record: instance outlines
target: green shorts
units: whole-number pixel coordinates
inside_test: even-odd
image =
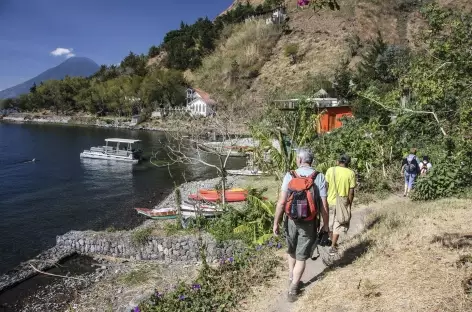
[[[316,230],[315,221],[310,221],[306,222],[300,221],[301,222],[296,222],[288,218],[285,222],[285,230],[287,241],[288,248],[287,253],[296,259],[300,261],[304,261],[311,257],[314,245],[316,241]]]

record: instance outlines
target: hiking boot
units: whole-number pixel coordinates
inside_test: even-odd
[[[328,251],[328,252],[330,256],[334,256],[338,254],[338,250],[337,248],[333,246],[334,247],[331,247]]]
[[[288,302],[292,302],[296,301],[298,292],[298,285],[290,284],[290,285],[287,298]]]

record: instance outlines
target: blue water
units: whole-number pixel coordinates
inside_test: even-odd
[[[152,151],[157,152],[159,159],[167,159],[162,146],[167,141],[162,133],[156,132],[49,125],[19,124],[0,123],[0,273],[8,270],[55,244],[55,237],[71,230],[101,230],[111,226],[119,229],[134,227],[145,220],[136,214],[132,207],[151,207],[172,191],[174,181],[179,184],[187,180],[203,179],[215,176],[215,169],[200,165],[177,165],[172,167],[172,179],[167,168],[157,168],[147,162],[134,166],[130,164],[99,160],[81,160],[78,154],[89,147],[104,145],[104,139],[113,137],[141,139],[145,150],[145,156],[149,156]],[[240,160],[232,162],[237,168],[243,165]],[[35,157],[36,162],[27,162]]]

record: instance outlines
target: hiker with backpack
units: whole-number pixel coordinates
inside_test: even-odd
[[[403,196],[406,197],[408,196],[412,189],[416,178],[418,173],[419,173],[419,161],[416,155],[416,149],[412,148],[414,149],[411,149],[410,153],[407,157],[403,159],[402,164],[401,174],[404,175],[405,183],[404,192]]]
[[[329,216],[327,202],[327,190],[324,175],[311,167],[314,159],[313,153],[307,148],[301,148],[297,150],[296,162],[298,169],[287,173],[283,181],[281,191],[277,205],[274,219],[273,230],[274,235],[280,235],[279,224],[284,214],[284,230],[286,235],[290,285],[288,291],[288,299],[291,303],[295,300],[299,289],[299,283],[304,272],[307,259],[311,257],[312,251],[317,238],[319,221],[318,218],[320,212],[323,220],[323,231],[328,232]]]
[[[352,204],[354,197],[354,190],[356,186],[356,176],[353,170],[348,168],[351,158],[347,155],[341,155],[337,162],[337,166],[329,168],[326,173],[326,179],[328,187],[328,200],[329,210],[332,215],[330,227],[332,232],[332,243],[328,253],[331,255],[336,255],[338,251],[338,245],[337,244],[340,234],[346,234],[350,226]]]
[[[429,160],[429,157],[427,156],[423,156],[423,161],[419,163],[419,167],[420,173],[421,176],[425,176],[430,169],[431,171],[432,165]]]

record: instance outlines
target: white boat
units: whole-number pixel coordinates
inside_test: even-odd
[[[227,170],[227,172],[229,175],[233,175],[250,176],[258,176],[265,175],[268,173],[259,170],[241,169],[237,170]]]
[[[187,203],[183,203],[182,205],[181,203],[181,213],[183,217],[192,217],[194,218],[198,216],[211,217],[212,217],[222,212],[222,210],[213,205],[200,204],[192,205]]]
[[[128,139],[113,138],[105,139],[106,145],[97,147],[91,147],[90,150],[84,150],[80,155],[81,158],[89,158],[96,159],[109,160],[122,161],[131,163],[136,164],[141,160],[142,155],[142,151],[139,146],[140,140]],[[110,147],[109,143],[114,144]]]

